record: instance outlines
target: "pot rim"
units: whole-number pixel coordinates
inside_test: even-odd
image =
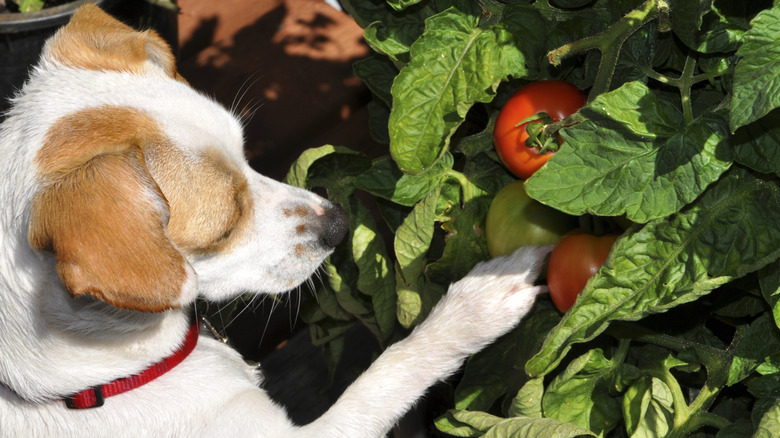
[[[47,28],[55,27],[66,23],[78,7],[88,3],[99,5],[111,2],[107,0],[76,0],[68,3],[34,12],[24,13],[0,13],[0,34],[16,33]]]

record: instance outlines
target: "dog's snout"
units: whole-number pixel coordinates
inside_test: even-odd
[[[325,226],[323,228],[322,240],[327,247],[333,248],[341,242],[349,229],[349,220],[346,212],[340,205],[334,204],[327,208],[324,215]]]

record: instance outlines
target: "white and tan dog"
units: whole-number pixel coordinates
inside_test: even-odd
[[[45,46],[40,60],[0,128],[0,425],[0,436],[157,437],[165,436],[374,437],[383,436],[430,385],[456,371],[464,359],[513,327],[528,311],[541,288],[532,284],[548,248],[531,248],[481,265],[452,287],[431,314],[409,337],[387,349],[320,419],[306,426],[296,427],[260,387],[259,374],[231,348],[207,336],[198,337],[197,325],[190,322],[190,310],[197,296],[212,300],[228,300],[246,291],[275,294],[295,288],[316,270],[347,231],[343,211],[312,193],[273,181],[253,172],[243,157],[241,124],[224,108],[190,88],[177,74],[172,53],[154,32],[135,32],[93,6],[84,6]]]

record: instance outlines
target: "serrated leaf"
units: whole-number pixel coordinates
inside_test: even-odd
[[[477,26],[479,19],[451,8],[426,20],[426,32],[412,45],[410,62],[402,68],[392,87],[393,103],[389,122],[391,154],[401,170],[408,173],[418,174],[430,169],[448,147],[450,138],[464,119],[467,112],[474,102],[487,102],[492,100],[498,83],[510,73],[518,74],[524,71],[522,55],[513,42],[511,35],[500,27],[481,28]]]
[[[528,380],[521,388],[513,399],[509,409],[510,416],[516,416],[534,418],[542,418],[542,400],[544,392],[544,380],[542,377]]]
[[[631,438],[664,438],[670,431],[674,423],[674,407],[671,392],[666,384],[658,379],[648,377],[638,381],[627,390],[624,399],[623,409],[627,432]]]
[[[460,437],[478,437],[483,435],[483,432],[472,426],[455,419],[453,414],[458,411],[451,410],[446,413],[435,420],[434,423],[438,430],[451,436]]]
[[[356,203],[357,209],[356,214],[351,218],[352,238],[352,254],[359,271],[357,282],[358,291],[371,296],[374,316],[381,335],[379,339],[381,345],[390,337],[393,330],[396,312],[395,275],[383,241],[377,230],[376,225],[367,208],[360,203]]]
[[[387,2],[390,6],[399,11],[404,9],[412,5],[414,5],[419,3],[423,0],[387,0]]]
[[[746,29],[744,23],[734,17],[723,13],[717,8],[707,11],[708,3],[697,0],[677,0],[672,6],[671,18],[674,32],[678,35],[685,45],[698,52],[705,53],[721,53],[733,51],[737,48]],[[689,10],[681,12],[692,14],[685,18],[680,18],[680,10],[674,9],[684,3],[692,3],[684,7]],[[710,1],[709,7],[714,3]],[[699,21],[695,18],[699,16]]]
[[[702,27],[702,17],[712,9],[713,0],[670,0],[669,5],[672,10],[670,17],[675,33],[682,35],[682,39],[691,40],[694,38],[696,32]]]
[[[333,154],[352,155],[356,158],[363,158],[363,154],[341,146],[325,145],[320,147],[307,149],[297,159],[291,166],[284,180],[285,183],[302,188],[311,187],[307,183],[313,166],[316,162],[328,156]]]
[[[440,226],[446,232],[444,252],[441,257],[426,268],[431,278],[441,283],[449,283],[461,278],[465,275],[479,262],[489,259],[489,255],[484,231],[485,227],[484,222],[490,203],[491,198],[484,196],[479,196],[467,202],[463,207],[455,206],[453,211],[448,214],[451,218]],[[478,191],[476,187],[472,186],[473,190]]]
[[[538,418],[517,417],[508,419],[502,421],[490,428],[483,438],[537,438],[541,437],[550,438],[570,438],[586,436],[597,436],[591,432],[570,423],[566,423],[555,419],[545,418]]]
[[[735,153],[735,161],[759,172],[780,176],[780,110],[771,112],[766,116],[737,130],[731,140]]]
[[[377,196],[405,206],[414,206],[440,184],[447,172],[451,170],[454,162],[452,155],[445,154],[430,171],[420,175],[411,175],[401,172],[393,160],[387,156],[382,157],[374,161],[371,168],[357,178],[356,183],[357,187]]]
[[[682,116],[678,110],[657,97],[647,86],[639,82],[631,82],[614,91],[598,97],[581,112],[588,120],[562,132],[564,144],[550,161],[525,182],[528,195],[546,204],[573,215],[588,213],[600,216],[619,216],[625,214],[629,220],[641,223],[673,214],[698,197],[708,186],[719,178],[731,165],[731,149],[728,144],[728,128],[726,120],[717,113],[705,114],[686,127],[679,126]]]
[[[768,265],[759,272],[759,283],[762,295],[771,308],[776,327],[780,328],[780,265],[777,261]]]
[[[772,8],[760,12],[751,22],[751,29],[745,33],[742,44],[736,54],[741,57],[737,65],[734,76],[733,95],[731,107],[730,125],[732,132],[738,128],[761,118],[780,105],[780,4],[775,4]]]
[[[426,260],[425,256],[430,246],[433,235],[436,216],[436,208],[441,188],[437,187],[415,206],[411,213],[407,216],[396,232],[394,246],[397,262],[397,271],[396,288],[398,303],[397,313],[398,319],[404,327],[409,327],[419,320],[422,315],[423,305],[422,295],[425,284],[423,276]]]
[[[780,354],[780,331],[775,324],[770,314],[766,313],[755,320],[749,327],[742,340],[737,346],[734,353],[734,358],[730,368],[727,384],[730,386],[741,381],[746,378],[761,365],[764,361],[772,356],[776,356]]]
[[[780,189],[777,184],[759,180],[743,170],[733,169],[689,208],[667,220],[657,220],[618,240],[604,265],[588,283],[573,306],[546,339],[541,351],[528,362],[525,370],[533,377],[551,372],[573,344],[590,340],[605,330],[611,320],[637,320],[647,315],[664,311],[683,303],[692,301],[730,280],[758,269],[780,256],[780,232],[775,219],[780,216]]]
[[[420,36],[423,32],[425,27],[425,19],[438,12],[430,3],[424,6],[393,13],[389,13],[367,26],[364,32],[364,38],[371,48],[395,61],[405,63],[410,47]]]
[[[753,436],[753,438],[773,438],[777,436],[778,430],[780,430],[780,399],[775,399],[771,405],[761,418],[756,431]]]
[[[370,91],[388,107],[392,105],[392,98],[390,91],[394,77],[398,73],[392,63],[375,55],[353,63],[353,69],[357,77],[368,87]]]
[[[620,408],[618,400],[609,394],[609,383],[620,364],[606,359],[600,349],[594,349],[573,360],[563,372],[550,382],[545,391],[542,401],[544,416],[548,418],[554,418],[564,422],[570,423],[599,434],[605,433],[614,428],[620,419]]]

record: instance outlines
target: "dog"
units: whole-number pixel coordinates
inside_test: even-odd
[[[0,378],[0,437],[130,437],[194,436],[323,437],[381,437],[433,384],[457,371],[463,360],[511,329],[526,314],[545,287],[533,284],[550,247],[530,247],[478,265],[465,278],[455,283],[428,316],[409,336],[386,349],[321,418],[307,425],[295,425],[263,389],[259,371],[227,345],[201,332],[191,311],[197,298],[224,302],[246,292],[281,294],[307,281],[349,230],[345,211],[317,195],[264,177],[249,167],[242,152],[242,125],[236,117],[211,99],[192,89],[176,70],[174,57],[165,42],[152,31],[135,31],[95,6],[85,5],[45,44],[39,62],[13,101],[0,130]]]

